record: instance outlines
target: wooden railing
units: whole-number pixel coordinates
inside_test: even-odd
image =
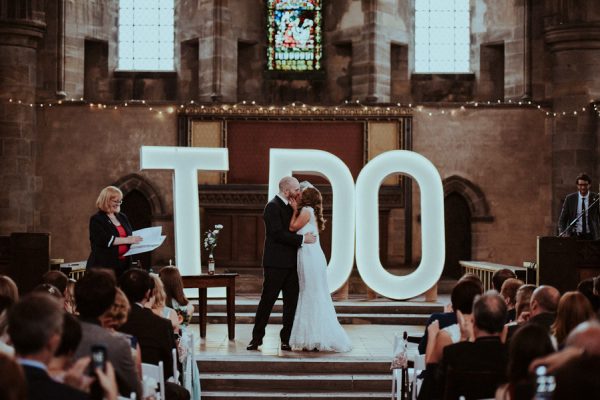
[[[493,289],[492,280],[493,273],[503,269],[508,269],[514,272],[518,278],[523,280],[525,282],[529,282],[528,275],[530,268],[500,264],[488,262],[476,261],[459,261],[464,273],[472,273],[478,276],[483,283],[484,291]]]

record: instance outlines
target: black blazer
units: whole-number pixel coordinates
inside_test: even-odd
[[[579,192],[568,194],[564,201],[559,220],[559,234],[563,232],[567,227],[577,216],[577,211],[579,196]],[[600,214],[598,204],[597,202],[588,212],[589,228],[594,240],[600,240]],[[598,193],[589,191],[588,201],[593,203],[598,197]],[[589,203],[587,201],[585,205],[589,207]],[[572,235],[570,231],[567,235],[568,236]],[[575,224],[571,229],[574,231]]]
[[[24,374],[27,382],[28,400],[84,400],[89,398],[87,394],[64,384],[55,381],[42,369],[30,366],[23,365]]]
[[[176,347],[172,324],[170,320],[158,316],[149,309],[141,307],[137,304],[132,304],[131,310],[129,314],[127,322],[119,328],[119,331],[135,336],[138,340],[140,346],[142,358],[142,362],[155,365],[158,365],[159,361],[163,361],[165,380],[173,375],[172,349]]]
[[[98,267],[115,268],[119,267],[118,252],[118,246],[113,246],[114,239],[119,236],[117,229],[110,220],[107,214],[103,211],[99,211],[90,218],[89,227],[89,236],[91,248],[91,252],[87,262],[87,268],[94,267]],[[125,214],[117,212],[116,217],[124,228],[129,237],[132,233],[132,228]],[[131,262],[131,257],[126,257],[125,260],[127,268]]]
[[[289,231],[289,225],[293,213],[293,209],[285,204],[277,195],[265,206],[263,217],[266,231],[263,260],[263,267],[280,268],[297,268],[297,250],[302,244],[302,236]]]
[[[426,324],[424,334],[421,339],[419,343],[418,348],[419,354],[425,354],[427,346],[428,334],[427,328],[428,328],[430,324],[437,320],[439,323],[439,328],[442,329],[449,326],[457,323],[456,313],[452,312],[445,312],[443,313],[433,313],[429,318]]]

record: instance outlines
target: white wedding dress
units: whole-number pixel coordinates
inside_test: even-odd
[[[317,349],[321,351],[349,352],[352,348],[350,339],[338,321],[336,313],[328,287],[326,270],[327,262],[317,237],[317,241],[312,244],[304,244],[299,248],[297,258],[297,269],[299,281],[299,297],[289,344],[295,350],[305,349],[310,350]],[[296,233],[303,234],[310,232],[319,235],[314,210],[310,207],[305,207],[310,213],[309,222]]]

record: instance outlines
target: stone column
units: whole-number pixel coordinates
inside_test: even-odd
[[[43,2],[32,0],[13,0],[0,7],[0,185],[0,235],[6,235],[15,232],[35,231],[39,226],[39,213],[35,205],[35,196],[41,183],[40,178],[35,175],[36,117],[35,97],[38,41],[43,36],[45,29]]]
[[[548,0],[546,4],[546,14],[545,39],[551,51],[552,73],[552,89],[553,107],[558,116],[553,119],[552,158],[553,215],[555,222],[559,213],[562,200],[567,193],[575,191],[575,176],[581,172],[586,172],[592,176],[594,192],[598,190],[599,175],[595,121],[596,116],[589,102],[600,97],[600,20],[600,12],[596,11],[597,7],[597,0],[575,0],[568,2],[556,0]]]

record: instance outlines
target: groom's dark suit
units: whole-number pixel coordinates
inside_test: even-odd
[[[287,345],[290,337],[298,298],[299,290],[297,271],[297,250],[302,244],[302,236],[288,231],[293,211],[292,207],[286,204],[276,195],[265,207],[263,215],[266,231],[263,260],[264,274],[263,288],[260,301],[257,309],[253,334],[252,343],[261,344],[271,311],[280,291],[283,291],[283,327],[280,333],[281,342]]]

